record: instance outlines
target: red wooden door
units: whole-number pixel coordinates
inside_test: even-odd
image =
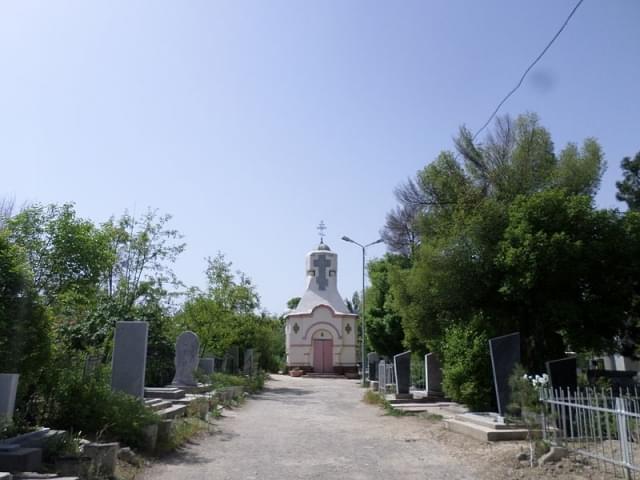
[[[331,339],[320,339],[316,340],[313,340],[313,368],[315,373],[333,373],[333,361],[332,357],[333,343]]]

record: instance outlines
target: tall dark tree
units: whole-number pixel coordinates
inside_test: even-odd
[[[632,160],[629,156],[622,159],[621,166],[623,173],[623,180],[615,183],[618,190],[616,197],[619,201],[623,201],[627,203],[629,210],[637,211],[640,210],[640,152],[638,152]]]

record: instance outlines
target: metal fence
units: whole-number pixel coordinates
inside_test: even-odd
[[[542,389],[540,399],[545,407],[542,422],[544,438],[557,445],[564,446],[574,452],[590,458],[606,472],[625,479],[640,479],[640,398],[637,390],[614,391],[610,390],[580,389],[572,391],[557,389]]]
[[[382,393],[386,393],[390,390],[395,391],[395,376],[394,367],[392,363],[387,363],[384,361],[380,361],[378,365],[378,391]]]

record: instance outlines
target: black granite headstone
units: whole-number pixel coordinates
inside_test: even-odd
[[[409,351],[394,356],[394,368],[396,380],[396,394],[401,395],[408,395],[410,392],[410,362],[411,352]]]
[[[510,401],[509,377],[512,375],[515,365],[520,362],[520,332],[490,339],[489,342],[495,391],[498,409],[498,413],[502,416],[506,415],[508,405]]]
[[[378,367],[379,355],[375,352],[371,352],[367,354],[369,378],[370,381],[377,381],[378,379],[377,371]]]
[[[429,353],[425,355],[425,363],[426,383],[425,388],[428,393],[433,393],[438,394],[442,393],[442,370],[438,355],[434,353]]]
[[[566,392],[567,389],[573,393],[577,388],[577,362],[575,356],[562,359],[556,360],[546,362],[546,366],[549,377],[550,384],[553,389],[562,389]]]

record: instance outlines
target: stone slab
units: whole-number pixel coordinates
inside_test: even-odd
[[[455,419],[445,419],[445,425],[448,430],[466,435],[481,441],[487,442],[502,441],[513,441],[526,440],[528,436],[528,430],[524,429],[511,429],[499,430],[468,422]]]
[[[176,404],[156,412],[162,419],[171,419],[184,416],[186,415],[187,405]]]
[[[33,471],[40,470],[42,463],[42,450],[38,448],[18,448],[20,449],[6,452],[0,452],[0,471],[18,472],[27,471]]]
[[[179,386],[196,386],[197,384],[194,374],[199,364],[199,355],[200,343],[197,335],[191,331],[185,331],[179,335],[176,341],[175,352],[175,374],[171,384]]]
[[[522,425],[505,423],[503,418],[492,412],[484,413],[472,412],[468,412],[463,414],[456,416],[456,420],[473,423],[487,428],[491,428],[497,430],[519,429],[526,428]]]
[[[489,344],[494,382],[498,411],[501,416],[507,415],[507,407],[510,402],[510,395],[509,378],[512,374],[515,367],[520,361],[520,332],[493,338],[489,340]]]
[[[11,420],[14,412],[16,396],[19,379],[19,374],[13,373],[0,373],[0,419]]]
[[[254,351],[253,349],[246,349],[244,353],[244,357],[243,374],[248,375],[253,375]]]
[[[442,367],[438,355],[434,353],[429,353],[424,356],[425,366],[425,388],[427,392],[434,394],[440,394],[443,392],[442,387]]]
[[[573,392],[577,389],[577,361],[575,357],[569,357],[563,359],[555,360],[546,362],[547,372],[549,376],[549,380],[552,388],[557,389],[562,389],[566,392],[567,389]]]
[[[148,323],[139,321],[116,322],[112,367],[112,376],[111,385],[113,390],[123,392],[138,398],[144,398],[144,386],[146,366],[148,330]]]
[[[215,372],[215,358],[211,357],[204,357],[206,358],[201,358],[199,361],[199,365],[198,367],[204,374],[209,375]]]
[[[394,355],[394,369],[396,380],[396,395],[410,395],[410,379],[411,375],[410,370],[410,362],[411,352],[409,351]]]
[[[115,442],[103,443],[92,442],[84,446],[83,454],[91,458],[96,472],[103,476],[103,477],[112,478],[115,474],[117,463],[117,456],[119,448],[119,443]]]
[[[377,352],[371,352],[367,354],[367,358],[369,377],[369,381],[378,381],[378,368],[377,368],[379,360],[379,356]]]
[[[147,387],[144,389],[145,397],[168,399],[178,399],[184,397],[186,393],[184,389],[175,387]]]

